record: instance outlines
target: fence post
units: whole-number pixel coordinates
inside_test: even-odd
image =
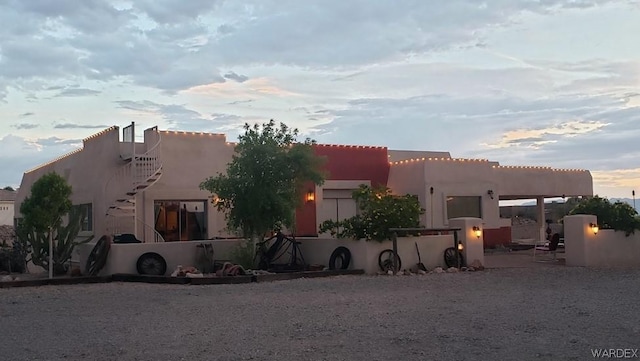
[[[392,239],[393,259],[393,274],[395,275],[397,274],[399,265],[398,264],[397,244],[397,233],[394,231],[392,234]]]

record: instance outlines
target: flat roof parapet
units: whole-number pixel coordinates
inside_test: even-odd
[[[440,157],[424,157],[420,158],[413,158],[405,160],[388,162],[392,165],[397,165],[413,163],[418,162],[443,162],[441,161],[447,162],[470,163],[488,163],[489,161],[488,159],[468,158],[462,158]]]

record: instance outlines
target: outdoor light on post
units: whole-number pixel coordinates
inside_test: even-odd
[[[474,233],[479,240],[480,236],[481,238],[482,232],[481,228],[477,226],[473,226],[472,230],[473,230]]]
[[[307,201],[305,202],[313,202],[315,199],[315,195],[313,191],[311,190],[309,190],[306,194],[305,200]]]
[[[596,236],[599,231],[599,226],[595,223],[590,223],[589,226],[593,232]]]
[[[462,243],[458,243],[458,251],[463,251],[464,247]]]

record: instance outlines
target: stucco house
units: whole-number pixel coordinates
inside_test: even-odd
[[[15,201],[17,196],[17,192],[15,191],[0,189],[0,226],[12,226],[14,221],[15,211]]]
[[[84,209],[83,233],[96,235],[122,233],[131,233],[144,242],[171,242],[223,238],[231,236],[225,231],[224,215],[212,207],[211,194],[200,189],[199,184],[208,177],[224,171],[234,152],[234,144],[227,141],[225,134],[167,131],[155,127],[144,130],[142,141],[136,141],[135,123],[122,129],[113,126],[83,140],[83,147],[24,173],[16,199],[17,206],[28,196],[32,184],[45,173],[54,171],[62,175],[73,188],[72,203]],[[447,227],[451,218],[474,217],[483,219],[485,243],[501,243],[510,241],[510,219],[500,219],[499,200],[538,199],[539,219],[544,220],[544,199],[553,196],[592,196],[592,179],[588,170],[522,166],[502,166],[497,162],[480,159],[455,159],[447,152],[409,151],[390,150],[385,147],[334,145],[314,145],[316,154],[326,157],[327,181],[321,186],[308,187],[303,205],[297,211],[296,235],[308,237],[328,237],[317,233],[319,224],[328,219],[343,219],[356,214],[356,206],[350,193],[361,184],[389,186],[395,194],[416,194],[426,211],[422,218],[423,225],[430,228]],[[544,221],[540,225],[540,235],[544,234]]]

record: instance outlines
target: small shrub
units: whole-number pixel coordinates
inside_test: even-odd
[[[243,241],[237,245],[231,250],[230,254],[231,258],[231,262],[241,265],[244,269],[250,269],[254,268],[255,250],[255,246],[253,241],[249,239]]]

